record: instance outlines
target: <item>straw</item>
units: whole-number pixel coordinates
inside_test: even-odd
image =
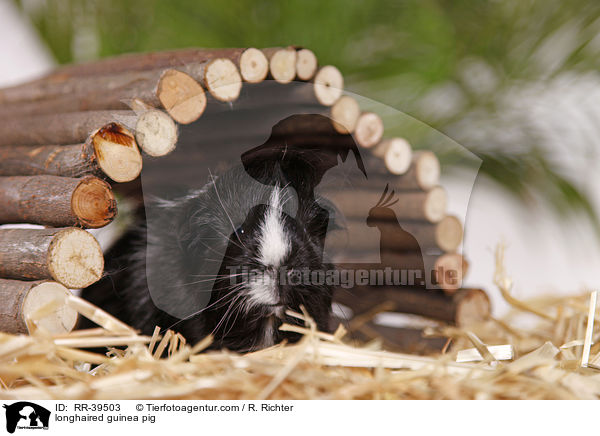
[[[39,328],[30,336],[0,333],[0,399],[76,399],[80,400],[131,399],[600,399],[600,325],[597,320],[597,293],[521,301],[510,296],[512,282],[503,265],[504,250],[498,249],[496,283],[514,309],[506,318],[459,327],[444,325],[429,329],[429,333],[446,337],[448,346],[443,354],[417,355],[393,352],[382,349],[380,336],[367,343],[359,343],[341,326],[333,333],[319,331],[315,323],[305,309],[287,314],[298,320],[297,325],[285,324],[280,329],[301,334],[300,342],[278,344],[269,348],[245,354],[210,349],[214,338],[208,337],[196,344],[188,344],[180,333],[156,327],[152,336],[145,336],[93,305],[77,298],[70,300],[70,305],[82,315],[92,319],[101,327],[54,336]],[[513,323],[514,315],[525,312],[536,314],[540,324],[529,329],[520,328]],[[92,352],[87,349],[104,347],[105,352]]]

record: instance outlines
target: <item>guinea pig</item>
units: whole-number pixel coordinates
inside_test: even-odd
[[[82,296],[145,334],[152,334],[155,326],[180,332],[188,342],[194,343],[210,334],[214,337],[212,348],[246,352],[273,345],[285,339],[291,342],[300,339],[298,334],[278,330],[282,323],[299,324],[298,319],[287,315],[286,310],[299,312],[302,305],[321,330],[328,331],[332,304],[332,288],[321,281],[290,281],[290,277],[304,271],[327,271],[334,267],[323,259],[324,239],[334,220],[332,207],[323,199],[316,196],[308,184],[298,180],[291,180],[279,167],[261,167],[252,169],[254,176],[260,172],[260,182],[248,175],[248,168],[238,166],[214,177],[201,190],[191,190],[174,199],[155,201],[145,205],[146,220],[119,242],[113,251],[121,254],[113,260],[113,268],[102,281],[83,290]]]

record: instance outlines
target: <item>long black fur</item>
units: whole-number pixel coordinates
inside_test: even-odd
[[[283,265],[289,269],[327,270],[333,268],[323,260],[323,246],[331,214],[313,194],[314,182],[300,180],[308,174],[301,170],[303,164],[299,160],[295,165],[297,176],[294,180],[272,167],[252,167],[253,176],[258,174],[263,184],[243,184],[247,177],[247,168],[237,167],[217,177],[203,188],[173,200],[145,206],[147,211],[154,207],[158,211],[151,226],[142,221],[107,253],[107,276],[83,291],[83,297],[146,334],[151,334],[156,326],[180,332],[189,342],[194,343],[210,334],[214,336],[213,348],[225,348],[237,351],[250,351],[263,346],[265,331],[273,331],[273,343],[285,339],[296,341],[299,335],[278,330],[282,322],[298,324],[298,320],[287,315],[276,317],[271,307],[255,307],[243,311],[241,291],[232,283],[228,267],[246,267],[257,270],[268,268],[256,262],[259,225],[270,206],[264,203],[274,186],[293,186],[298,195],[296,215],[283,214],[284,227],[291,238],[292,247]],[[333,289],[326,285],[278,286],[280,298],[286,309],[298,311],[303,305],[321,330],[328,330]],[[179,308],[202,306],[206,283],[212,283],[206,272],[215,267],[209,262],[220,262],[217,278],[210,292],[209,304],[182,320],[158,308],[149,289],[146,268],[151,265],[152,288],[160,291],[162,304],[167,303]],[[242,223],[237,229],[232,229],[232,222]]]

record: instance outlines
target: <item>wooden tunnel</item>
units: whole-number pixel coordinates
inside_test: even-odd
[[[202,185],[208,175],[204,168],[221,169],[239,160],[243,153],[269,141],[331,150],[355,147],[368,177],[356,177],[341,189],[332,178],[320,193],[331,200],[343,216],[347,231],[329,242],[334,263],[341,265],[391,266],[421,270],[424,277],[452,272],[452,280],[434,280],[412,286],[356,286],[350,294],[336,291],[337,301],[351,308],[357,316],[367,313],[388,300],[394,303],[390,310],[415,314],[459,325],[489,316],[489,301],[483,291],[460,289],[468,264],[460,253],[463,232],[461,220],[446,213],[447,193],[440,185],[440,163],[432,151],[413,151],[406,139],[386,136],[382,119],[375,113],[362,111],[355,98],[344,94],[344,76],[332,65],[320,66],[312,51],[295,47],[260,49],[191,49],[120,56],[89,63],[65,66],[38,80],[0,90],[0,224],[28,223],[49,226],[41,229],[0,229],[0,293],[13,295],[14,305],[3,307],[0,330],[22,333],[32,323],[26,315],[47,283],[68,288],[84,287],[102,277],[104,257],[95,239],[82,229],[101,227],[111,222],[117,213],[115,192],[128,196],[140,186],[157,192],[196,180]],[[42,325],[61,325],[66,332],[73,327],[72,313],[60,309],[68,322],[34,321]]]

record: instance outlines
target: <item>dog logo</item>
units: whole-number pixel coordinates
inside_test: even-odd
[[[50,416],[51,412],[43,407],[31,402],[22,401],[8,405],[4,405],[6,416],[6,428],[9,433],[14,433],[16,429],[48,429]]]

